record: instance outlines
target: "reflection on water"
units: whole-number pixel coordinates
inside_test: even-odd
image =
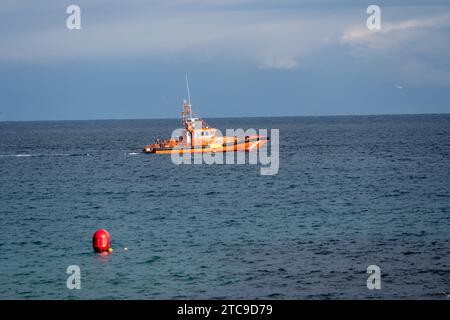
[[[94,253],[97,261],[99,262],[106,263],[110,262],[112,258],[112,253],[102,252],[104,253]]]

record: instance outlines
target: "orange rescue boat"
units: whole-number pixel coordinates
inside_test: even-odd
[[[190,102],[189,86],[187,84],[189,100],[183,102],[182,120],[183,128],[180,135],[174,139],[164,140],[156,139],[155,143],[146,145],[143,150],[144,153],[166,154],[179,153],[198,153],[221,152],[250,151],[256,150],[268,142],[269,138],[258,135],[248,135],[244,137],[233,136],[233,137],[222,136],[220,130],[211,127],[203,120],[197,117],[192,117],[192,110]]]

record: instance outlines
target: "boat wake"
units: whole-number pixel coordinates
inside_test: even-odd
[[[67,156],[71,157],[78,156],[90,156],[93,154],[85,153],[66,153],[62,154],[0,154],[0,157],[63,157]]]

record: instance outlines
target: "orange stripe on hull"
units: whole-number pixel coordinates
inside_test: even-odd
[[[196,153],[224,152],[247,151],[253,151],[258,149],[262,146],[268,142],[268,140],[260,140],[256,141],[252,141],[238,144],[213,148],[211,147],[199,148],[189,149],[191,148],[180,149],[174,148],[176,149],[164,150],[156,150],[151,153],[162,154],[172,154],[179,153],[177,154],[191,153],[189,154]]]

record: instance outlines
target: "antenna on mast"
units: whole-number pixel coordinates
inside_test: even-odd
[[[188,79],[188,75],[186,72],[186,82],[188,97],[188,104],[191,105],[190,98],[190,92]]]

